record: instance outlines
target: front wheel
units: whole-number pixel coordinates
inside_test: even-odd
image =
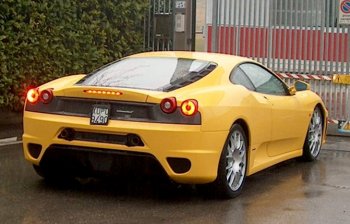
[[[230,132],[226,141],[220,158],[218,170],[218,175],[216,180],[213,184],[215,188],[216,193],[221,197],[228,198],[233,198],[239,195],[242,189],[245,180],[247,167],[247,149],[248,143],[246,135],[242,127],[238,124],[234,124]]]
[[[306,138],[304,144],[303,150],[303,154],[302,158],[306,161],[312,161],[316,160],[320,152],[322,143],[323,135],[323,119],[321,111],[319,107],[316,107],[312,115],[310,123],[308,129]]]

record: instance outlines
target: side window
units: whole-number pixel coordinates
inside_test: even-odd
[[[238,69],[237,67],[233,73],[232,73],[230,77],[230,81],[234,83],[234,84],[238,84],[243,86],[250,90],[255,91],[255,89],[252,82],[249,79],[245,73],[238,67]]]
[[[267,70],[260,66],[252,63],[246,63],[239,66],[253,84],[255,88],[255,91],[262,93],[264,93],[274,95],[288,95],[287,93],[285,84],[271,73]]]

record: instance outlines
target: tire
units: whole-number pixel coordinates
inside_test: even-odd
[[[214,189],[217,196],[224,198],[233,198],[238,196],[241,192],[246,178],[247,162],[247,155],[248,141],[245,133],[242,127],[238,124],[234,124],[230,131],[221,154],[218,169],[218,174],[217,178],[213,184]]]
[[[305,140],[303,148],[303,152],[302,159],[305,161],[312,161],[316,160],[319,155],[321,149],[323,136],[323,118],[321,110],[319,107],[316,107],[312,115]]]

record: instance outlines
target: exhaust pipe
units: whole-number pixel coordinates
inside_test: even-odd
[[[135,146],[144,146],[143,142],[142,141],[138,135],[132,134],[128,134],[126,137],[127,140],[126,145],[130,147]]]
[[[59,138],[66,139],[64,140],[70,141],[74,140],[75,134],[75,133],[74,129],[70,128],[67,128],[63,129],[59,136]]]

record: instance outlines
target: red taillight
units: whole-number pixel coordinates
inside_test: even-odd
[[[30,89],[27,93],[27,100],[31,103],[36,103],[38,101],[39,97],[39,92],[38,88],[32,88],[34,89]]]
[[[198,103],[197,101],[193,99],[188,99],[190,100],[186,100],[182,103],[181,107],[181,111],[184,115],[189,116],[195,115],[198,111]]]
[[[162,100],[160,105],[161,109],[164,113],[172,113],[176,110],[177,106],[176,99],[175,97],[169,97],[171,98],[166,98]]]
[[[38,88],[32,88],[34,89],[30,89],[27,93],[27,99],[30,103],[34,104],[38,102],[39,100],[45,104],[47,104],[51,102],[53,98],[53,94],[52,89],[46,89],[42,91],[40,91],[40,93]]]
[[[53,94],[52,89],[46,89],[42,91],[41,90],[40,96],[40,100],[45,104],[47,104],[51,102],[53,98]]]

